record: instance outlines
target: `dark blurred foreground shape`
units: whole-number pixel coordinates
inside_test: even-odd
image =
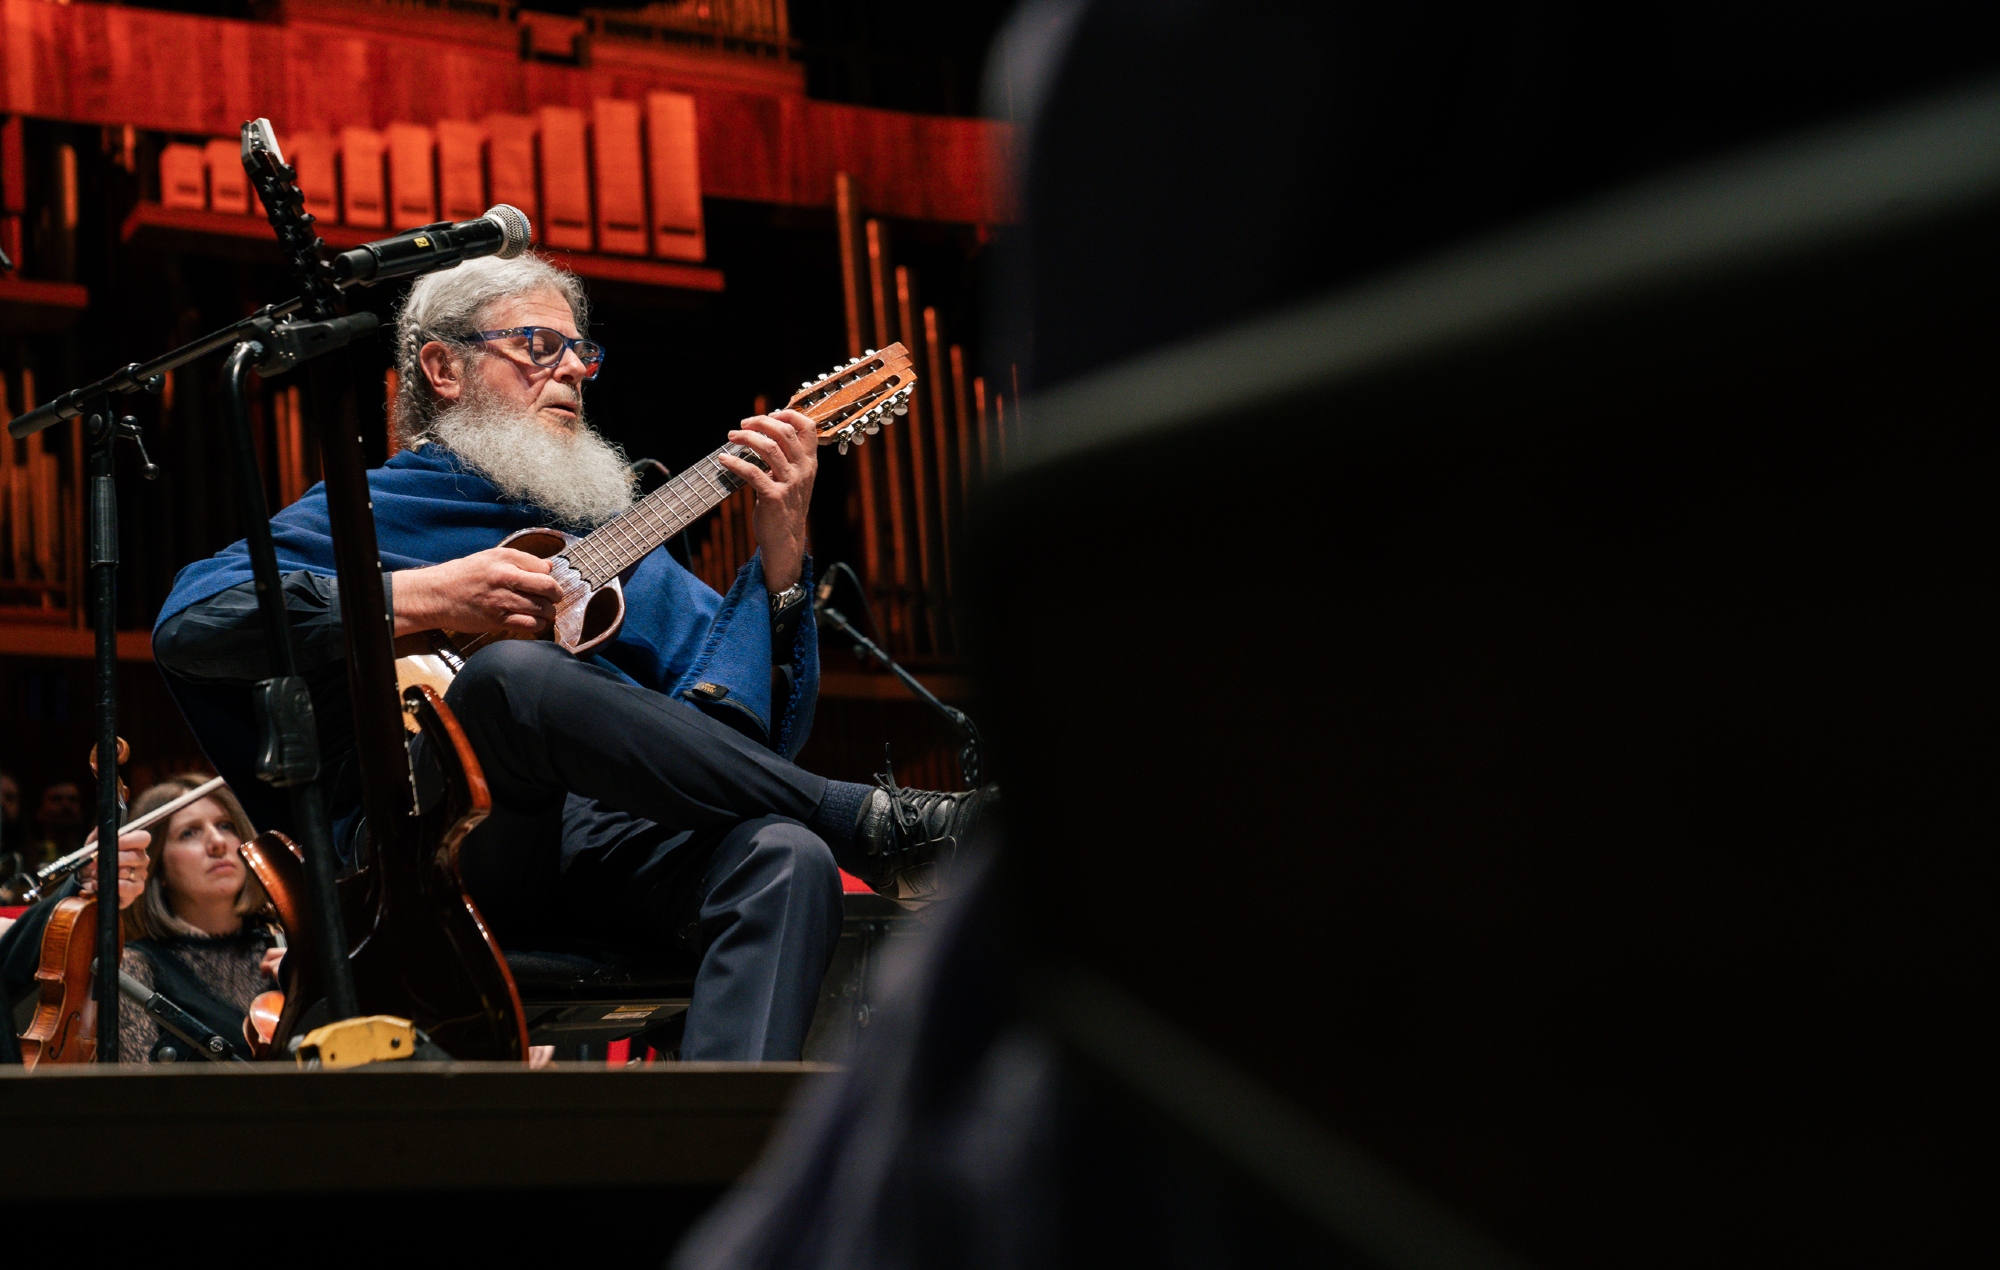
[[[1060,297],[1119,310],[1116,228],[1078,199],[1057,237],[1097,235],[1107,259],[1048,275],[1047,217],[1088,178],[1036,187],[1048,149],[1104,113],[1032,120],[1027,279],[1042,393],[1027,404],[1030,454],[981,507],[975,544],[987,701],[1009,800],[1005,852],[906,986],[906,1012],[682,1252],[682,1267],[761,1266],[1951,1264],[1984,1221],[1976,1039],[1993,992],[1995,422],[2000,386],[2000,80],[1911,75],[1829,87],[1786,127],[1712,133],[1693,160],[1358,271],[1330,298],[1143,352],[1218,325],[1199,292],[1111,368],[1052,373],[1048,331],[1077,321]]]

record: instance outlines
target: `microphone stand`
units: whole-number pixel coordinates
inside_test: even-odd
[[[247,523],[246,544],[263,621],[269,677],[257,685],[254,698],[261,736],[256,773],[268,784],[288,791],[306,868],[307,897],[319,930],[320,973],[332,1019],[346,1019],[360,1014],[348,956],[345,926],[335,885],[334,848],[323,786],[317,731],[308,688],[298,669],[261,473],[258,468],[249,412],[248,377],[253,366],[273,375],[344,345],[380,324],[373,313],[363,312],[321,322],[263,327],[259,337],[240,340],[224,360],[222,383],[230,448]]]
[[[189,1046],[192,1054],[214,1063],[249,1063],[240,1046],[213,1031],[173,1000],[147,986],[121,969],[118,973],[120,991],[153,1018],[160,1027]]]
[[[8,434],[17,440],[88,412],[84,425],[87,447],[88,611],[95,633],[97,754],[117,754],[117,573],[120,562],[114,446],[122,438],[138,445],[144,479],[155,480],[160,470],[146,453],[137,419],[115,414],[112,397],[142,391],[161,392],[166,373],[249,336],[270,340],[289,329],[278,321],[304,307],[302,297],[272,305],[150,361],[131,364],[91,384],[69,391],[11,421]],[[99,779],[96,856],[99,878],[114,880],[99,887],[100,898],[111,897],[112,909],[98,924],[95,977],[97,1062],[117,1063],[120,992],[115,978],[119,963],[119,924],[116,918],[117,843],[122,815],[115,771],[108,766]],[[315,858],[326,862],[325,902],[333,905],[330,855],[308,848],[308,886],[319,892]],[[302,829],[306,844],[331,844],[322,802],[318,830]],[[345,954],[340,946],[339,975],[328,983],[351,986]],[[314,354],[303,350],[312,337],[301,328],[297,361]],[[341,946],[342,925],[329,927]],[[240,444],[250,445],[246,424]]]
[[[116,584],[120,560],[115,475],[115,442],[123,436],[139,445],[145,479],[156,479],[159,469],[146,454],[136,418],[115,416],[108,393],[101,397],[86,426],[90,487],[88,496],[90,597],[90,617],[94,627],[97,700],[98,809],[96,854],[99,908],[96,944],[97,1062],[118,1063],[119,1001],[116,979],[120,958],[118,840],[124,809],[118,777]]]
[[[91,404],[103,399],[107,415],[111,395],[162,391],[166,373],[273,326],[280,319],[300,310],[305,299],[297,297],[280,303],[265,306],[249,316],[150,361],[131,364],[91,384],[66,392],[13,420],[9,425],[10,436],[19,440],[55,424],[81,415]]]
[[[976,725],[965,713],[941,700],[877,644],[857,629],[847,617],[829,604],[837,575],[845,573],[858,591],[862,590],[851,568],[843,562],[831,565],[815,594],[814,616],[828,623],[851,641],[857,653],[873,659],[897,677],[911,693],[950,723],[963,740],[958,757],[964,783],[976,789],[983,781],[983,740]]]

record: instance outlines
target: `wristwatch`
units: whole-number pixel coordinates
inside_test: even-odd
[[[807,592],[804,582],[800,580],[784,590],[769,596],[771,613],[774,617],[803,600]]]

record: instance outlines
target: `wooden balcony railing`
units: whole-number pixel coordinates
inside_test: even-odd
[[[701,47],[719,51],[789,59],[792,50],[785,0],[671,0],[635,10],[583,9],[581,15],[591,36],[644,40]]]

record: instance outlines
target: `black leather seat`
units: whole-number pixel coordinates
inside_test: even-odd
[[[561,947],[509,950],[505,954],[526,1014],[532,1045],[557,1045],[559,1058],[592,1057],[589,1047],[627,1038],[667,1053],[676,1048],[700,962],[694,954],[633,958],[599,945],[575,944]],[[857,1028],[865,1028],[871,1012],[869,987],[877,950],[885,940],[914,928],[913,914],[894,901],[868,892],[843,896],[843,930],[806,1046],[806,1057],[831,1060],[844,1059],[852,1049]]]
[[[531,997],[538,1002],[559,1003],[594,1001],[609,997],[626,998],[641,995],[685,996],[691,990],[698,963],[692,958],[682,961],[639,962],[602,960],[574,952],[546,951],[508,952],[507,960],[525,1002]]]
[[[583,949],[512,950],[505,954],[527,1017],[531,1045],[554,1044],[561,1050],[578,1045],[601,1044],[655,1031],[668,1042],[667,1031],[675,1031],[689,1004],[699,960],[693,957],[627,958],[600,948]],[[669,1049],[673,1045],[654,1042],[654,1048]]]

